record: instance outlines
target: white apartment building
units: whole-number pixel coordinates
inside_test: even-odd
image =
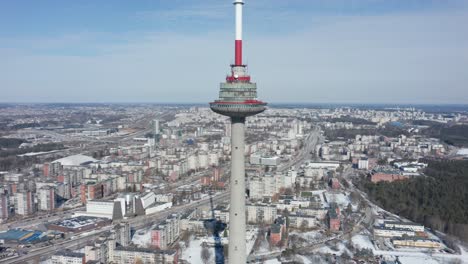
[[[34,197],[33,193],[29,191],[24,191],[26,192],[19,192],[15,193],[14,197],[15,205],[15,213],[23,216],[32,214],[35,212],[35,208]]]
[[[419,224],[414,223],[390,221],[385,221],[384,224],[385,227],[388,228],[405,229],[410,230],[416,232],[424,232],[424,226]]]
[[[174,250],[157,250],[144,248],[122,247],[116,247],[114,250],[114,262],[121,264],[129,264],[140,263],[149,264],[170,263],[174,263],[177,258],[177,252]]]
[[[60,251],[51,256],[51,264],[81,264],[85,263],[85,254],[81,253],[77,253],[69,251]]]
[[[274,222],[274,221],[277,217],[277,209],[275,205],[257,204],[247,204],[247,221],[251,223],[265,223],[270,224]]]
[[[45,187],[40,188],[37,193],[38,197],[38,209],[40,210],[49,211],[54,210],[56,205],[55,200],[55,190],[53,187],[47,186],[43,186]]]
[[[410,230],[396,229],[385,228],[377,227],[374,226],[374,236],[387,237],[403,237],[403,235],[406,235],[410,237],[414,237],[416,234],[415,232]]]
[[[359,159],[358,164],[358,169],[367,170],[369,169],[369,162],[367,158],[361,158],[363,159]]]
[[[313,216],[303,215],[302,215],[293,214],[289,215],[290,226],[296,228],[312,228],[317,226],[318,222],[317,218]]]

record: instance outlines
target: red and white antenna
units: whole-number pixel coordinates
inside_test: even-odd
[[[242,64],[242,11],[244,3],[243,0],[235,0],[233,4],[235,5],[235,58],[235,65],[237,66],[241,66]]]

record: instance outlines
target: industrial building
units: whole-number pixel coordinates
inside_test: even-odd
[[[123,218],[122,206],[121,201],[109,200],[101,199],[103,200],[91,200],[86,203],[86,212],[77,212],[73,215],[78,216],[86,216],[106,218],[113,220],[118,220]]]
[[[49,230],[53,230],[62,232],[67,233],[65,232],[79,233],[97,229],[101,227],[107,226],[112,223],[111,219],[86,216],[79,216],[77,217],[61,220],[45,225]]]

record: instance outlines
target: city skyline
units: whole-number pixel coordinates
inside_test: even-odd
[[[179,102],[202,103],[213,98],[212,84],[219,83],[219,77],[230,72],[226,64],[232,62],[230,29],[234,23],[228,12],[231,2],[210,1],[198,2],[179,1],[131,4],[122,2],[119,6],[111,6],[109,2],[85,2],[70,4],[45,2],[40,5],[26,1],[0,4],[0,56],[4,58],[0,64],[0,86],[3,102]],[[464,25],[467,21],[468,6],[465,1],[395,1],[391,3],[379,1],[361,1],[353,4],[346,1],[297,1],[272,5],[265,1],[252,1],[250,9],[246,13],[246,22],[252,25],[245,33],[245,57],[255,73],[255,80],[261,85],[259,97],[269,102],[328,103],[385,103],[462,104],[468,101],[468,90],[464,88],[468,80],[463,71],[468,64],[468,39]]]

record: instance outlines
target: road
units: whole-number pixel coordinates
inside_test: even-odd
[[[57,220],[69,217],[71,217],[74,212],[76,211],[83,210],[84,206],[76,208],[70,210],[62,211],[58,211],[44,215],[38,215],[32,218],[24,219],[21,221],[14,222],[10,223],[7,223],[0,225],[0,231],[5,231],[9,229],[20,228],[28,228],[36,226],[42,223],[48,222],[52,222]]]
[[[7,260],[2,260],[2,263],[25,263],[33,260],[39,257],[43,258],[51,255],[58,250],[69,249],[77,249],[86,245],[87,242],[95,239],[100,235],[108,230],[108,228],[103,228],[92,233],[88,233],[84,235],[78,236],[71,241],[70,240],[57,242],[53,245],[30,251],[27,255],[11,258]],[[171,214],[200,206],[208,205],[210,202],[208,197],[201,200],[193,202],[189,204],[178,206],[150,215],[140,216],[128,219],[128,221],[133,229],[140,229],[151,225],[164,219]],[[295,165],[301,164],[310,157],[310,152],[315,149],[320,137],[319,128],[314,128],[304,141],[305,144],[300,153],[289,162],[280,166],[277,170],[282,171],[286,170]],[[33,225],[45,221],[52,221],[60,218],[64,218],[74,210],[70,210],[44,219],[37,218],[16,224],[15,227],[23,227]],[[198,178],[207,172],[199,172],[191,177],[175,184],[170,187],[179,186],[193,182],[194,178]],[[228,198],[229,194],[227,191],[219,195],[213,197],[213,202],[224,201]],[[124,140],[128,140],[136,135],[144,134],[147,130],[143,130],[119,139],[120,141]]]
[[[304,145],[300,152],[292,159],[288,162],[279,166],[277,170],[281,172],[282,171],[290,169],[291,167],[300,165],[305,161],[311,157],[310,153],[315,150],[317,144],[321,142],[320,128],[318,127],[314,127],[310,133],[308,134],[304,140]]]
[[[30,261],[33,261],[38,258],[46,258],[51,256],[54,252],[65,249],[69,249],[73,250],[81,248],[85,246],[87,242],[95,240],[100,235],[110,229],[112,227],[108,227],[97,230],[93,233],[86,233],[80,236],[78,235],[72,240],[68,240],[57,242],[53,245],[30,251],[27,255],[0,260],[2,263],[9,264],[15,264],[26,263]],[[140,216],[128,219],[132,229],[140,229],[154,224],[164,219],[174,213],[196,208],[200,206],[205,206],[210,204],[210,200],[208,197],[188,204],[173,207],[164,211],[155,213],[150,215]],[[213,202],[219,202],[225,200],[229,197],[229,192],[226,191],[213,197]]]

